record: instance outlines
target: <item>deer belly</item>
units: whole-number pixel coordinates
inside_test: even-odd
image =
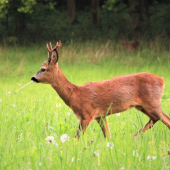
[[[137,106],[137,102],[130,101],[128,102],[116,102],[118,103],[109,102],[112,104],[108,105],[101,105],[95,109],[96,117],[105,116],[112,114],[119,113],[127,110],[135,106],[136,104]]]

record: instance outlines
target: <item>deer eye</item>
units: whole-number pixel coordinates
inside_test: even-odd
[[[43,73],[46,69],[45,68],[41,68],[41,70]]]

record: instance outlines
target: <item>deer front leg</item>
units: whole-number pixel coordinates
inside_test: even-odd
[[[83,134],[84,136],[84,134],[86,130],[86,129],[90,123],[92,121],[87,119],[82,119],[79,124],[77,132],[77,137],[80,138],[80,133],[82,130]]]
[[[80,138],[81,126],[80,122],[79,124],[76,136],[74,137],[78,137],[78,140]]]
[[[106,117],[100,117],[102,118],[97,118],[96,120],[99,124],[102,130],[104,136],[106,139],[106,134],[107,132],[110,138],[111,136],[110,131],[108,125],[108,121],[107,123]]]

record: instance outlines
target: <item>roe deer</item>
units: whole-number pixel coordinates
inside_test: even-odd
[[[140,43],[137,41],[131,42],[133,43],[128,43],[125,38],[122,42],[122,45],[126,46],[127,50],[131,51],[129,50],[135,50],[139,48],[140,47]]]
[[[58,61],[59,56],[57,51],[61,46],[61,41],[59,41],[53,49],[50,42],[50,50],[47,43],[48,55],[48,60],[44,62],[40,69],[31,79],[33,81],[37,83],[46,83],[51,85],[65,103],[67,105],[71,108],[76,116],[80,121],[77,133],[77,137],[82,129],[83,135],[90,123],[95,119],[100,125],[105,138],[107,134],[111,137],[106,117],[108,115],[121,112],[129,109],[133,107],[147,115],[150,119],[148,123],[139,131],[134,135],[137,136],[141,133],[152,127],[160,119],[170,130],[170,117],[165,114],[162,110],[160,101],[163,90],[164,84],[164,79],[153,74],[149,73],[138,73],[115,77],[107,80],[95,82],[90,82],[80,86],[79,85],[75,85],[68,81],[62,72],[59,66]]]

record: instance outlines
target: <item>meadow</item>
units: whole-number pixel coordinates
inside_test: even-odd
[[[42,64],[48,57],[45,43],[40,45],[34,45],[30,46],[0,47],[0,125],[0,169],[10,170],[19,169],[23,170],[50,169],[68,170],[113,169],[118,170],[122,169],[135,170],[141,170],[170,169],[170,130],[160,121],[155,124],[153,128],[140,135],[137,139],[134,139],[133,134],[143,127],[149,121],[148,117],[135,109],[113,115],[107,117],[112,137],[105,139],[99,126],[95,121],[90,124],[84,136],[81,133],[81,138],[79,141],[75,136],[78,126],[78,121],[71,109],[67,107],[50,85],[32,83],[17,92],[22,86],[31,81],[31,77],[37,72]],[[59,51],[59,65],[65,75],[72,83],[80,85],[92,81],[98,81],[122,75],[139,72],[150,72],[165,78],[165,86],[161,101],[163,111],[170,116],[170,47],[158,39],[151,42],[142,42],[142,47],[136,51],[128,51],[120,45],[122,42],[110,41],[101,42],[91,41],[84,43],[68,42],[63,44]],[[60,137],[65,134],[66,139],[65,141]],[[50,143],[48,136],[54,137]]]

